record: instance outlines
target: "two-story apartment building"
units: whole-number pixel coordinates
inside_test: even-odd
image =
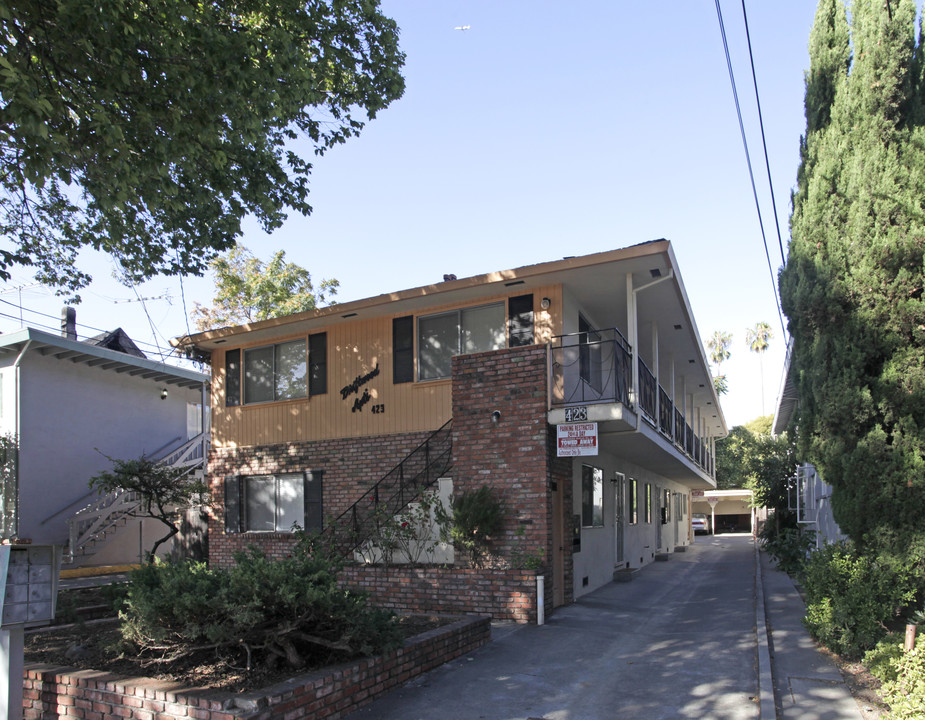
[[[450,567],[410,570],[352,569],[354,580],[398,608],[485,611],[500,617],[528,618],[538,574],[550,609],[613,580],[615,572],[639,567],[690,543],[690,490],[714,488],[714,441],[727,433],[699,335],[670,242],[661,240],[617,250],[459,279],[446,275],[443,282],[244,326],[220,328],[174,341],[192,352],[211,358],[213,377],[210,477],[214,508],[209,543],[212,563],[228,564],[234,551],[253,544],[279,556],[291,550],[293,524],[337,534],[337,525],[362,533],[364,519],[384,495],[383,477],[393,489],[411,477],[450,480],[454,495],[489,484],[503,500],[507,515],[503,532],[495,540],[496,562],[487,568],[468,568],[458,552]],[[400,601],[388,593],[402,571],[418,589]],[[535,561],[528,573],[513,560],[527,556]]]

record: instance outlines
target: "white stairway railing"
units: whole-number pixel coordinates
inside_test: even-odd
[[[100,497],[90,504],[78,511],[67,521],[69,528],[69,542],[64,561],[72,564],[79,555],[91,555],[108,534],[122,525],[124,520],[136,512],[141,503],[141,498],[137,493],[118,490]],[[208,449],[208,436],[202,433],[175,450],[169,452],[158,460],[169,467],[178,468],[187,468],[190,475],[203,472]]]

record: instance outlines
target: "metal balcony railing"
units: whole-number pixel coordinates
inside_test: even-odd
[[[619,330],[615,329],[595,330],[554,337],[551,346],[551,402],[554,407],[605,402],[618,402],[630,406],[629,389],[631,382],[632,349]]]
[[[655,375],[640,357],[636,358],[638,373],[638,407],[634,408],[630,401],[633,354],[630,344],[617,328],[592,330],[554,337],[550,347],[551,366],[550,370],[551,408],[617,402],[639,412],[656,429],[692,460],[712,476],[714,472],[713,459],[703,438],[698,437],[673,402],[669,393],[659,384]]]

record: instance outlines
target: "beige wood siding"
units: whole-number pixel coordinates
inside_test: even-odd
[[[269,343],[247,343],[247,334],[242,334],[236,343],[213,355],[212,440],[217,447],[268,445],[280,443],[436,430],[451,418],[451,384],[450,379],[394,384],[392,360],[392,320],[402,314],[366,320],[347,320],[320,330],[327,333],[327,394],[303,399],[229,407],[225,406],[225,354],[227,350],[262,346]],[[534,341],[545,344],[561,327],[561,286],[534,289]],[[526,293],[513,290],[505,295],[483,298],[471,303],[436,306],[415,314],[415,318],[452,309],[486,304]],[[378,374],[344,397],[341,390],[376,369],[378,363]],[[274,344],[307,336],[289,334],[272,339]],[[355,401],[364,395],[367,390],[370,398],[361,408],[354,410]],[[548,311],[539,307],[543,296],[552,300]]]

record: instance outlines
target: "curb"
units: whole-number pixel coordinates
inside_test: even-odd
[[[755,541],[754,548],[756,587],[756,628],[758,659],[758,684],[760,705],[759,706],[759,720],[773,720],[777,717],[774,699],[773,676],[770,651],[770,641],[768,630],[765,607],[762,569],[757,541]]]

